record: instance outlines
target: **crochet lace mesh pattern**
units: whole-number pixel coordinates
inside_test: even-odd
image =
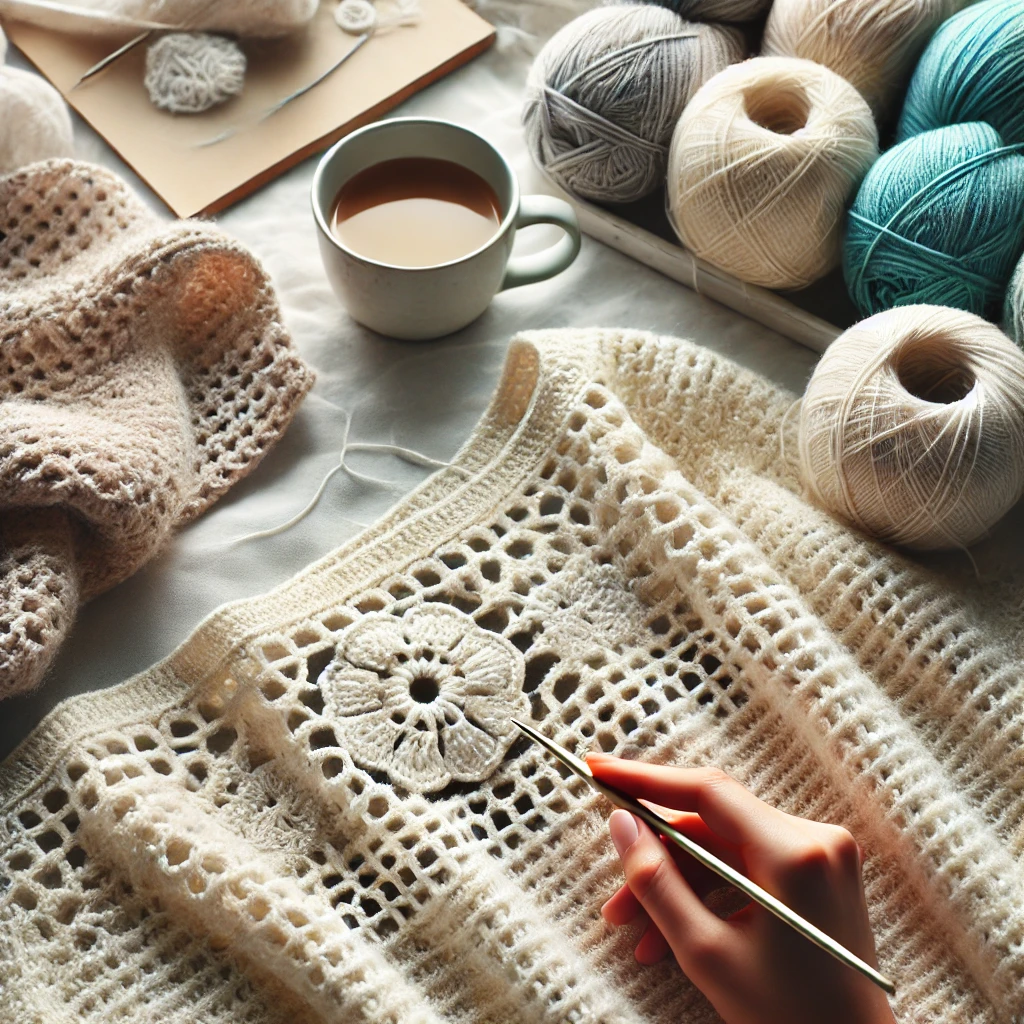
[[[118,178],[97,166],[52,160],[0,179],[0,579],[0,698],[36,684],[67,630],[78,604],[127,577],[156,551],[174,526],[195,517],[256,465],[286,427],[313,378],[292,347],[268,278],[246,249],[204,223],[159,221]]]
[[[508,729],[510,714],[524,714],[558,743],[665,762],[720,765],[784,810],[850,826],[865,850],[866,889],[882,969],[897,978],[896,1015],[905,1021],[1002,1022],[1024,1013],[1024,933],[1021,687],[1008,639],[975,617],[973,597],[844,528],[803,502],[778,454],[778,435],[791,395],[686,342],[613,331],[541,333],[515,340],[491,410],[452,468],[436,475],[383,522],[275,592],[216,612],[171,659],[126,684],[61,706],[0,770],[0,983],[12,1021],[201,1022],[646,1022],[713,1021],[716,1015],[673,963],[640,968],[631,957],[631,936],[609,930],[597,910],[620,882],[601,799]]]

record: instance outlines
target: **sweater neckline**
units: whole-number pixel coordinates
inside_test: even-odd
[[[553,433],[569,414],[580,389],[594,380],[604,346],[594,344],[594,331],[558,330],[520,333],[510,341],[499,383],[483,416],[450,463],[422,483],[376,523],[274,589],[214,609],[166,659],[119,684],[66,699],[54,707],[0,765],[0,806],[5,810],[16,805],[51,773],[72,743],[89,734],[138,721],[140,715],[157,714],[178,704],[196,689],[254,666],[246,644],[261,634],[282,629],[323,612],[378,579],[433,549],[475,522],[533,470],[552,443]]]

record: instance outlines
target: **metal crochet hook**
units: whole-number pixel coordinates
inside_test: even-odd
[[[729,865],[678,831],[662,817],[631,796],[597,779],[585,762],[549,739],[530,726],[514,718],[513,722],[529,737],[539,744],[576,775],[584,779],[595,789],[617,806],[630,812],[643,820],[657,832],[665,836],[707,868],[714,872],[822,949],[846,965],[856,970],[891,995],[895,990],[895,984],[835,940]]]

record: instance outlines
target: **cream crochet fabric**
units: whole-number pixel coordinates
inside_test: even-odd
[[[156,552],[173,527],[198,515],[258,463],[286,427],[313,378],[290,344],[269,280],[246,249],[203,222],[161,222],[109,171],[72,161],[50,161],[0,179],[0,699],[37,683],[68,629],[78,604],[125,578]]]
[[[786,810],[849,825],[865,848],[867,894],[883,970],[898,981],[895,1009],[902,1022],[1007,1022],[1024,1013],[1024,764],[1022,686],[1011,635],[983,622],[972,594],[854,534],[803,502],[779,454],[779,428],[792,396],[689,343],[628,332],[527,334],[513,343],[494,404],[453,467],[436,475],[385,520],[275,592],[219,610],[168,661],[120,686],[59,707],[0,770],[0,987],[12,1022],[432,1023],[711,1022],[713,1011],[673,964],[638,967],[629,935],[609,930],[597,910],[621,880],[604,824],[607,807],[579,780],[565,779],[542,752],[516,737],[508,717],[524,714],[558,742],[665,762],[719,765]]]

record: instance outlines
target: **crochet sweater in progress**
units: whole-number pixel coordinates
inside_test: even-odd
[[[1008,1022],[1024,1014],[1024,714],[1014,638],[984,611],[979,595],[858,536],[804,502],[778,447],[790,395],[689,343],[637,333],[587,331],[527,334],[514,341],[491,409],[452,467],[437,474],[378,525],[269,595],[221,608],[167,661],[120,686],[62,704],[0,769],[0,989],[7,1018],[20,1024],[133,1021],[220,1024],[460,1022],[667,1024],[716,1020],[712,1009],[672,962],[643,968],[632,959],[633,936],[605,925],[598,909],[622,879],[606,830],[607,804],[514,733],[510,716],[525,716],[560,744],[664,762],[720,766],[785,811],[848,825],[865,849],[866,890],[882,970],[897,981],[894,1009],[902,1022]]]

